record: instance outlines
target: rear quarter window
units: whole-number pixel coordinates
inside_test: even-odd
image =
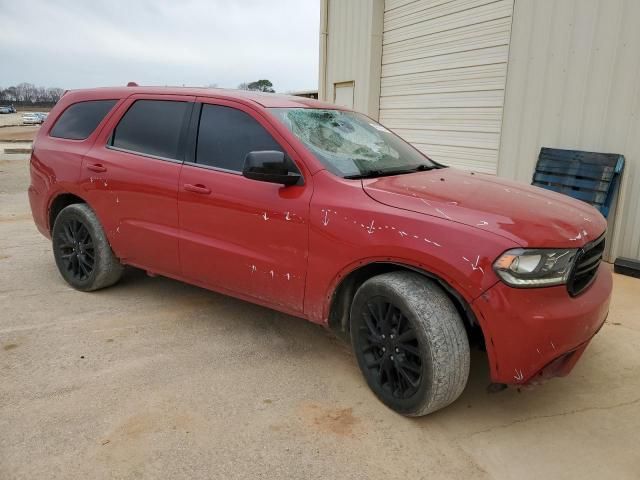
[[[97,100],[76,103],[67,108],[58,119],[50,132],[50,136],[58,138],[77,140],[84,140],[95,130],[98,125],[117,102],[117,100]]]

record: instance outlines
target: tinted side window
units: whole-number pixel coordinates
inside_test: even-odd
[[[157,100],[138,100],[128,110],[118,124],[113,133],[111,144],[115,147],[150,155],[173,159],[179,159],[179,143],[186,113],[189,106],[189,102]]]
[[[95,101],[87,101],[74,104],[67,108],[58,119],[50,132],[50,136],[54,137],[77,140],[84,140],[91,134],[118,100],[97,100]]]
[[[204,104],[202,108],[197,143],[196,162],[202,164],[234,171],[242,171],[245,157],[249,152],[259,150],[273,150],[282,151],[281,147],[265,129],[258,122],[245,112],[229,107]]]

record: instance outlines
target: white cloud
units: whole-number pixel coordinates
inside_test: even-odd
[[[124,84],[128,81],[136,81],[141,84],[180,85],[206,85],[215,83],[223,87],[234,87],[241,82],[269,78],[279,91],[317,87],[319,0],[279,0],[270,2],[259,0],[116,1],[94,0],[22,1],[0,0],[0,58],[2,62],[0,73],[0,87],[25,81],[45,86],[75,88]]]

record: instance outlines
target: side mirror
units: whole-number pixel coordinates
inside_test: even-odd
[[[300,180],[301,176],[293,164],[285,156],[283,152],[266,150],[264,151],[254,151],[250,152],[246,155],[242,172],[243,176],[249,179],[266,182],[281,184],[288,186],[296,184]]]

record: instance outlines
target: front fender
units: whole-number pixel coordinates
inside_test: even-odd
[[[331,299],[336,288],[344,277],[356,269],[373,262],[396,263],[429,273],[445,282],[469,304],[499,280],[492,269],[493,262],[504,251],[515,246],[511,241],[495,234],[446,219],[438,218],[381,204],[367,196],[357,184],[329,179],[320,174],[313,177],[317,184],[310,209],[309,226],[309,252],[307,282],[305,298],[305,314],[311,321],[327,324]]]

